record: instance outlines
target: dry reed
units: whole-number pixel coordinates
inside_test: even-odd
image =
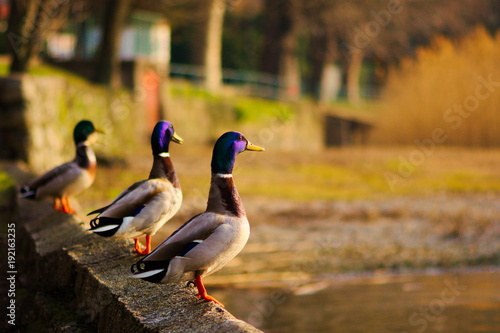
[[[415,59],[404,60],[400,67],[391,71],[381,100],[382,112],[378,126],[374,134],[375,143],[406,144],[418,144],[423,141],[429,144],[438,144],[487,147],[500,146],[500,32],[493,37],[483,29],[479,28],[460,41],[455,43],[443,37],[437,38],[431,47],[419,49]]]

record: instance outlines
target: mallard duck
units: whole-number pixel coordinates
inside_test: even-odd
[[[20,197],[24,198],[37,200],[51,197],[54,201],[53,207],[56,210],[71,214],[75,211],[70,207],[69,196],[76,195],[91,186],[95,178],[96,168],[96,158],[94,153],[90,146],[96,139],[96,133],[104,133],[103,131],[95,127],[92,122],[86,120],[82,120],[74,127],[73,137],[76,148],[76,157],[71,161],[58,166],[42,175],[20,188]]]
[[[197,296],[203,300],[212,301],[221,305],[216,299],[208,295],[202,281],[203,277],[212,274],[224,266],[242,250],[248,240],[250,229],[245,210],[233,180],[232,172],[235,161],[236,155],[246,150],[253,151],[261,151],[265,149],[252,144],[239,132],[227,132],[218,139],[214,147],[211,165],[212,175],[206,212],[193,217],[173,233],[149,254],[131,267],[132,277],[142,279],[150,282],[166,284],[193,281],[198,291]]]
[[[159,121],[152,132],[151,143],[153,158],[153,164],[148,179],[136,182],[126,189],[109,205],[91,212],[87,215],[100,214],[90,221],[91,231],[101,236],[108,237],[113,236],[123,238],[134,238],[135,243],[134,250],[141,255],[145,255],[151,253],[151,236],[171,218],[176,214],[182,204],[182,194],[179,181],[170,157],[169,150],[170,141],[181,144],[183,140],[175,133],[173,125],[166,121]],[[141,235],[146,235],[146,248],[142,251],[138,240]]]

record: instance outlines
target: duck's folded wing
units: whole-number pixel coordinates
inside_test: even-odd
[[[200,241],[207,239],[223,222],[216,214],[208,213],[204,213],[195,216],[183,225],[164,241],[159,245],[148,255],[140,261],[164,261],[169,260],[179,255],[183,255],[187,248],[191,246],[193,242]]]
[[[153,235],[163,222],[177,212],[182,196],[179,189],[176,190],[172,184],[166,180],[160,179],[151,179],[141,183],[132,190],[126,192],[117,200],[107,207],[103,208],[101,213],[90,222],[91,228],[90,230],[103,236],[112,236],[120,230],[121,235],[128,235],[132,237],[145,233]]]
[[[61,191],[68,184],[75,180],[81,173],[81,171],[77,165],[73,163],[69,162],[56,167],[51,170],[31,181],[25,186],[33,190],[38,190],[40,196],[47,194],[57,193]]]
[[[95,210],[87,214],[87,216],[90,215],[98,214],[102,213],[126,196],[130,193],[132,192],[148,180],[143,180],[137,182],[133,184],[123,191],[108,205],[101,208]]]

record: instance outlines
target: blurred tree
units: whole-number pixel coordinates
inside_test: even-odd
[[[326,3],[316,2],[311,2],[306,11],[305,11],[308,23],[310,37],[309,48],[309,61],[312,65],[308,82],[310,90],[317,100],[321,103],[325,104],[337,98],[342,82],[341,71],[336,62],[340,60],[337,36],[335,36],[334,31],[329,25],[328,16],[325,11],[328,8],[321,8]],[[314,14],[314,19],[311,15],[311,9]],[[314,8],[315,5],[320,6],[320,8]]]
[[[259,56],[262,51],[262,41],[263,37],[262,26],[262,6],[259,2],[245,0],[247,1],[236,1],[233,6],[227,5],[226,15],[225,16],[222,48],[222,54],[223,68],[242,69],[255,71],[259,71],[260,60]]]
[[[222,48],[222,38],[224,15],[226,4],[226,0],[210,0],[206,2],[208,6],[207,11],[208,16],[206,22],[205,31],[204,56],[203,60],[204,74],[204,81],[205,87],[209,92],[214,93],[220,92],[222,81],[222,62],[221,58]]]
[[[326,102],[331,99],[331,92],[323,85],[334,86],[331,81],[336,78],[331,76],[336,70],[335,62],[340,62],[344,68],[346,75],[346,86],[348,100],[352,103],[358,103],[360,99],[359,79],[364,57],[371,42],[360,28],[370,19],[370,12],[377,3],[366,0],[313,0],[306,3],[303,12],[306,18],[308,29],[313,38],[312,51],[312,58],[319,62],[313,69],[313,77],[319,86],[315,90],[320,101]],[[336,75],[338,81],[340,75]]]
[[[202,64],[202,57],[193,57],[194,53],[199,54],[200,45],[203,40],[200,38],[201,28],[198,32],[198,24],[204,20],[202,13],[201,5],[203,5],[204,1],[198,0],[136,0],[135,8],[152,11],[163,14],[168,20],[172,28],[171,53],[171,61],[175,63],[185,63]],[[196,50],[191,50],[193,44],[196,44]]]
[[[487,2],[487,6],[483,10],[484,20],[484,24],[491,34],[494,34],[500,27],[500,1],[496,0],[484,0]]]
[[[487,24],[492,32],[498,25],[499,12],[494,10],[499,1],[490,0],[484,1],[465,0],[454,2],[442,0],[425,0],[406,2],[358,0],[311,0],[303,3],[303,13],[307,23],[306,28],[311,36],[310,59],[318,63],[313,67],[312,82],[320,85],[313,90],[319,92],[318,99],[324,101],[328,100],[322,85],[329,82],[325,77],[330,72],[334,62],[340,62],[346,74],[346,87],[348,100],[353,103],[360,102],[360,77],[363,59],[369,59],[378,65],[377,73],[385,73],[388,66],[398,63],[401,58],[412,54],[418,46],[429,44],[438,33],[455,39],[469,32],[478,24]]]
[[[120,47],[121,37],[125,24],[135,0],[107,0],[105,4],[102,27],[102,36],[96,56],[96,64],[94,78],[94,82],[107,85],[117,88],[121,85],[119,51]]]
[[[302,0],[265,0],[264,13],[264,39],[263,52],[261,56],[261,70],[265,72],[278,75],[281,81],[282,89],[281,97],[287,99],[295,99],[299,97],[300,93],[300,73],[298,53],[298,40],[301,24],[301,20],[300,9]]]
[[[63,26],[66,22],[73,5],[78,2],[76,0],[56,1],[30,0],[10,0],[10,12],[7,35],[11,57],[10,73],[22,73],[27,71],[31,58],[39,52],[44,42],[50,34],[56,31]]]
[[[224,17],[227,0],[166,0],[164,1],[157,1],[158,10],[165,14],[170,21],[173,27],[173,42],[179,48],[173,48],[172,61],[189,62],[203,66],[203,79],[205,88],[210,92],[215,93],[219,92],[222,85],[222,40]],[[185,40],[178,40],[179,38],[184,39],[188,39],[187,44]],[[141,3],[146,0],[140,0]]]

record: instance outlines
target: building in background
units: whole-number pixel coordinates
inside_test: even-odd
[[[120,50],[120,59],[123,61],[133,61],[138,60],[148,62],[158,66],[158,70],[167,70],[170,59],[170,43],[171,29],[169,24],[163,15],[152,12],[141,10],[137,10],[132,13],[129,23],[122,34]],[[93,15],[80,22],[70,24],[63,30],[51,36],[48,40],[46,47],[46,54],[52,61],[76,60],[91,61],[95,55],[101,38],[101,32],[99,28],[99,20],[97,16]]]

